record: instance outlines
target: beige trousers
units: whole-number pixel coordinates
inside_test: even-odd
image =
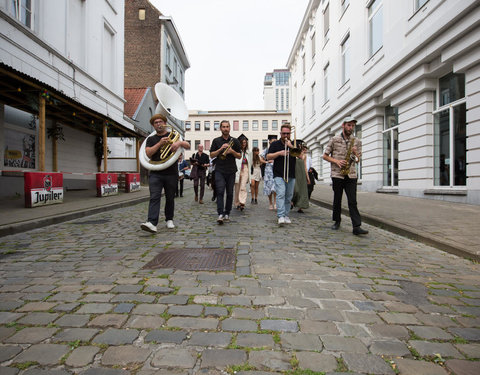
[[[234,203],[235,207],[246,204],[247,196],[248,171],[248,165],[244,165],[244,166],[241,170],[239,176],[239,182],[235,184],[235,201]]]

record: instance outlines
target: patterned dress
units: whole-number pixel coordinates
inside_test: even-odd
[[[265,163],[264,182],[263,191],[264,195],[269,195],[275,192],[275,188],[273,172],[273,163],[267,163],[266,165]],[[266,160],[266,154],[268,150],[267,148],[262,154],[263,159]]]

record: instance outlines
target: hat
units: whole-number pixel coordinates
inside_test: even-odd
[[[278,138],[277,135],[271,134],[268,135],[268,139],[269,141],[272,140],[276,140]]]
[[[238,137],[236,138],[241,142],[245,139],[248,143],[248,139],[243,133]]]
[[[356,123],[358,121],[352,116],[348,116],[344,118],[343,123],[354,122]]]
[[[162,114],[156,114],[152,116],[150,120],[151,125],[153,125],[154,121],[158,119],[160,119],[166,123],[167,123],[167,117]]]

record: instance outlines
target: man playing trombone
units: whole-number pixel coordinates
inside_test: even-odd
[[[212,142],[210,150],[210,157],[215,158],[215,178],[216,196],[218,217],[217,221],[219,225],[229,221],[229,216],[232,208],[233,200],[233,192],[235,181],[235,176],[237,169],[235,159],[241,158],[240,149],[240,144],[238,140],[230,136],[230,125],[229,121],[223,120],[220,124],[220,128],[222,136],[215,138]],[[225,190],[226,192],[226,201],[224,201]]]
[[[273,142],[269,147],[267,156],[267,160],[274,160],[273,169],[276,197],[278,224],[280,225],[292,223],[289,217],[290,207],[290,203],[293,195],[295,183],[295,170],[296,158],[290,155],[290,149],[294,148],[290,140],[292,126],[288,123],[283,123],[281,126],[280,140]]]

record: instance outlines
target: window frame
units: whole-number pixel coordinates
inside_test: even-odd
[[[376,54],[383,46],[383,0],[370,0],[367,4],[367,9],[368,31],[368,52],[369,52],[368,56],[370,57]],[[381,11],[381,42],[378,48],[374,50],[373,39],[372,21],[375,17],[375,16]],[[372,11],[373,6],[377,6],[373,9]],[[372,13],[370,14],[371,9]]]

